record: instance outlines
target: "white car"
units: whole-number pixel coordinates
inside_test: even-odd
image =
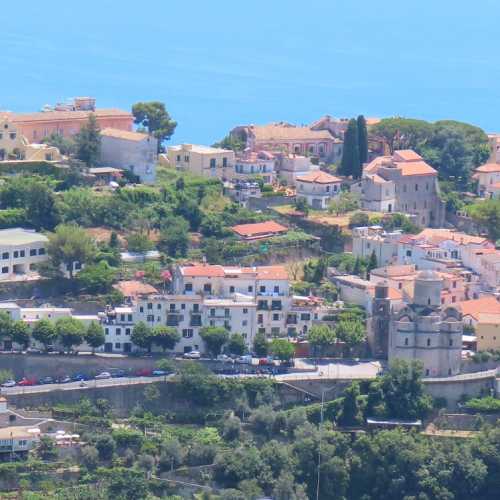
[[[183,357],[187,359],[200,359],[201,357],[201,355],[199,351],[192,351],[184,353]]]
[[[16,386],[16,382],[13,380],[6,380],[2,385],[2,387],[7,387],[5,388],[14,387]]]
[[[98,380],[105,379],[109,379],[111,378],[111,374],[108,372],[103,372],[95,376],[95,379]]]

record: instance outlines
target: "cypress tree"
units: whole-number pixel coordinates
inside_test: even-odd
[[[377,258],[375,252],[375,250],[373,250],[370,256],[367,267],[367,278],[368,280],[370,276],[370,272],[374,269],[376,269],[378,264],[377,262]]]
[[[358,138],[357,121],[354,119],[350,119],[344,138],[343,156],[342,157],[340,169],[340,174],[347,176],[351,175],[354,177],[358,177],[360,164]]]
[[[360,164],[359,177],[361,177],[362,169],[362,165],[367,161],[368,157],[368,135],[367,130],[366,121],[363,115],[359,115],[357,119],[358,137],[359,156]]]

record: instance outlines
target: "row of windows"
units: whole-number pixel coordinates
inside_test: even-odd
[[[174,313],[177,309],[177,304],[175,303],[170,303],[169,306],[169,310]],[[192,311],[195,312],[199,312],[199,304],[193,304],[193,308]],[[147,306],[146,306],[148,310],[153,310],[153,303],[147,303]],[[185,310],[187,305],[183,302],[180,306],[181,310]],[[161,303],[157,303],[157,310],[161,310],[162,309],[162,305]],[[142,314],[144,311],[144,307],[140,305],[139,309]]]
[[[11,140],[15,140],[17,136],[17,134],[13,132],[9,133],[8,135]],[[3,138],[3,133],[0,132],[0,140],[4,139]]]
[[[30,256],[43,255],[46,253],[45,248],[40,248],[38,249],[30,249],[29,254]],[[12,257],[15,258],[22,258],[26,256],[26,254],[25,250],[15,250],[17,251],[13,251]],[[5,260],[10,258],[10,253],[8,252],[3,252],[2,255],[2,259]]]
[[[212,293],[212,285],[209,283],[205,283],[203,286],[203,291],[206,293]],[[185,292],[193,292],[193,283],[186,283],[184,288]],[[259,293],[266,293],[267,289],[265,285],[261,285],[259,288]],[[280,288],[278,284],[273,287],[273,293],[280,293]],[[235,293],[236,289],[232,284],[229,288],[229,293]],[[249,285],[251,286],[246,287],[248,292],[253,293],[253,286]]]
[[[407,185],[403,185],[403,192],[406,193],[407,191]],[[415,184],[414,189],[416,191],[420,190],[419,189],[419,185],[417,184]],[[426,191],[430,190],[429,189],[429,183],[426,183],[425,188]]]
[[[118,327],[118,328],[115,329],[115,335],[119,336],[122,332],[122,329]],[[124,330],[124,334],[126,335],[130,335],[131,333],[131,328],[125,328]],[[109,335],[110,333],[109,328],[105,328],[105,335]]]
[[[429,347],[433,346],[432,345],[431,339],[429,337],[426,342],[426,345]],[[405,339],[404,345],[407,346],[409,345],[409,340],[410,339],[406,338]],[[453,340],[451,339],[449,339],[449,345],[450,347],[453,346]]]

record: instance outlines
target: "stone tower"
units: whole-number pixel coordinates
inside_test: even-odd
[[[431,377],[442,377],[455,375],[460,372],[462,337],[462,323],[460,311],[452,307],[441,308],[442,279],[433,271],[423,271],[416,277],[413,303],[400,307],[391,314],[389,357],[389,361],[396,358],[411,360],[421,360],[424,366],[424,376]]]
[[[372,313],[371,324],[369,329],[368,340],[372,354],[376,359],[387,359],[388,355],[389,337],[389,331],[391,315],[391,302],[389,298],[389,290],[388,283],[385,281],[377,284],[375,288],[375,296],[372,303]]]

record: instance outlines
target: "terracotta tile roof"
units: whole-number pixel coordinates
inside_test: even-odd
[[[500,172],[500,164],[494,163],[487,163],[475,169],[475,172],[484,173],[489,173]]]
[[[135,281],[121,281],[115,284],[114,288],[118,290],[126,297],[135,297],[139,295],[149,295],[158,293],[158,290],[154,287],[148,284],[139,281]]]
[[[41,122],[59,120],[80,120],[88,118],[89,114],[93,113],[97,117],[130,117],[132,120],[132,116],[130,112],[112,108],[101,108],[94,111],[56,111],[40,112],[25,114],[12,113],[11,118],[14,123],[35,122]]]
[[[255,137],[256,141],[265,142],[269,141],[269,142],[285,140],[295,140],[299,141],[304,140],[325,140],[339,142],[339,140],[334,138],[328,130],[312,130],[307,127],[299,127],[283,124],[271,124],[267,125],[259,126],[254,125],[247,127]]]
[[[491,296],[486,296],[479,299],[463,301],[456,305],[461,312],[465,316],[471,316],[478,321],[480,313],[500,314],[500,302],[497,301],[495,297]]]
[[[267,235],[275,233],[286,233],[288,230],[288,228],[274,221],[265,221],[267,222],[236,225],[231,228],[235,233],[242,237],[249,238],[254,238],[260,236]]]
[[[278,265],[273,266],[261,266],[257,267],[257,278],[260,280],[288,280],[289,278],[288,273],[285,267]]]
[[[119,129],[113,128],[105,128],[101,131],[101,135],[105,136],[119,139],[123,139],[131,141],[139,142],[148,138],[149,136],[146,134],[141,133],[132,131],[127,131]]]
[[[378,174],[374,174],[369,176],[371,177],[371,178],[374,183],[380,184],[390,182],[383,178],[379,175]]]
[[[181,274],[186,277],[224,277],[224,268],[219,265],[192,265],[194,266],[181,267]]]
[[[393,160],[396,162],[403,161],[401,162],[423,161],[422,157],[412,150],[396,150],[393,154]]]
[[[320,170],[310,172],[305,175],[296,178],[296,181],[323,184],[336,183],[340,183],[343,181],[338,177],[334,176]]]
[[[456,242],[462,244],[468,244],[483,245],[487,247],[493,245],[486,237],[470,235],[462,232],[459,232],[448,229],[438,228],[426,228],[417,235],[413,236],[413,240],[424,240],[433,244],[437,244],[447,240]]]
[[[402,175],[405,176],[431,175],[435,176],[437,175],[437,171],[425,162],[423,161],[412,161],[396,162],[397,169],[400,169]]]

